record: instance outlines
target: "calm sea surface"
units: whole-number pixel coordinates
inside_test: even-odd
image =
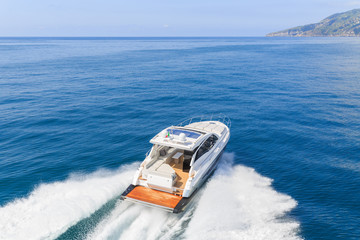
[[[0,38],[0,239],[314,239],[360,239],[360,38],[92,38]],[[120,202],[118,197],[130,182],[139,162],[150,147],[149,140],[164,128],[192,116],[222,112],[232,119],[231,138],[218,169],[185,213],[178,215]]]

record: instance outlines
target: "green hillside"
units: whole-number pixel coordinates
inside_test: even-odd
[[[267,34],[266,36],[271,37],[281,36],[288,37],[305,37],[318,36],[339,37],[344,36],[349,37],[356,36],[360,36],[360,9],[355,9],[343,13],[339,13],[332,15],[317,23],[300,26],[284,30]]]

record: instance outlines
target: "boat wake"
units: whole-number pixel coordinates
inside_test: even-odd
[[[277,192],[271,187],[272,180],[257,173],[254,169],[240,165],[232,166],[232,160],[235,157],[231,154],[225,154],[224,159],[212,179],[206,186],[195,210],[190,223],[185,233],[186,239],[302,239],[298,236],[299,224],[295,221],[285,215],[296,206],[297,202],[289,196]]]
[[[26,198],[16,200],[0,208],[0,239],[27,239],[30,235],[34,239],[53,239],[64,235],[79,239],[210,239],[301,239],[298,234],[299,228],[299,223],[285,215],[296,206],[297,202],[287,195],[276,192],[271,185],[272,180],[260,175],[250,168],[240,165],[233,165],[234,155],[230,153],[224,153],[218,168],[214,175],[196,196],[184,212],[180,214],[174,214],[155,209],[121,201],[117,198],[127,186],[131,180],[137,165],[127,165],[114,172],[108,172],[100,171],[87,176],[72,176],[66,181],[40,185]],[[107,209],[101,218],[96,217],[96,212],[103,208],[110,200],[115,202]],[[92,224],[81,224],[82,221],[92,222]]]
[[[87,175],[75,174],[71,176],[67,180],[48,184],[41,184],[27,197],[15,200],[0,208],[0,239],[14,239],[54,239],[80,220],[89,216],[107,202],[121,193],[123,189],[127,187],[131,180],[138,164],[124,166],[115,171],[100,170],[92,174]]]

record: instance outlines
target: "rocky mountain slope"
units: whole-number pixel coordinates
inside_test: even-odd
[[[315,36],[336,37],[345,37],[360,36],[360,9],[354,9],[343,13],[339,13],[332,15],[317,23],[300,26],[280,31],[267,34],[266,36],[271,37],[281,36],[288,37],[311,37]]]

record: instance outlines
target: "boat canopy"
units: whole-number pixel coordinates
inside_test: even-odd
[[[181,127],[182,128],[176,127],[171,127],[162,131],[149,141],[151,142],[149,143],[155,144],[172,147],[187,150],[192,151],[201,143],[203,138],[205,135],[205,133],[188,129]]]

